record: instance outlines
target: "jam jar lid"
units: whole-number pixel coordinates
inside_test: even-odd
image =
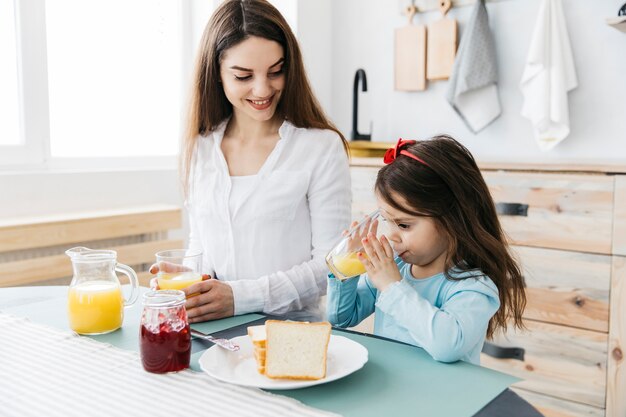
[[[186,300],[186,297],[184,292],[180,290],[151,290],[143,294],[143,305],[153,308],[169,308],[179,306],[184,304]]]

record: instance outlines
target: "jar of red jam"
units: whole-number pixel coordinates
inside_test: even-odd
[[[140,332],[140,350],[143,367],[147,372],[160,373],[175,372],[189,367],[191,351],[191,340],[190,329],[185,308],[185,293],[178,290],[153,290],[143,294],[143,308]]]

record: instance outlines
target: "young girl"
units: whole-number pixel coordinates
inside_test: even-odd
[[[422,347],[436,360],[446,362],[462,360],[478,364],[485,337],[491,337],[497,329],[506,329],[508,318],[518,327],[522,327],[522,313],[526,302],[523,279],[518,266],[509,253],[490,193],[470,152],[452,137],[438,136],[426,141],[399,141],[396,147],[388,150],[384,160],[387,165],[379,171],[374,189],[380,211],[392,231],[379,239],[370,232],[362,240],[365,253],[359,253],[359,260],[364,264],[367,274],[340,282],[331,273],[328,288],[328,314],[330,323],[342,327],[354,326],[375,311],[375,334]]]
[[[350,174],[344,138],[325,116],[309,85],[297,41],[282,15],[265,0],[225,0],[215,11],[204,32],[196,65],[188,124],[182,155],[183,179],[190,224],[189,247],[203,251],[203,270],[214,278],[193,285],[185,289],[187,294],[200,294],[188,299],[186,305],[190,321],[196,322],[252,312],[263,312],[305,320],[320,320],[319,299],[326,292],[327,272],[324,258],[337,235],[350,223]]]

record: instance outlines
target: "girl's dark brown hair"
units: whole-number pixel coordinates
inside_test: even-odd
[[[276,110],[277,116],[282,117],[298,127],[328,129],[335,131],[340,137],[347,153],[347,143],[343,135],[327,118],[313,94],[307,77],[298,43],[288,24],[278,10],[265,0],[225,0],[214,12],[204,31],[196,61],[186,129],[181,157],[181,167],[184,190],[188,190],[191,163],[199,136],[207,134],[232,115],[232,106],[226,97],[220,82],[220,65],[226,50],[253,36],[277,42],[282,46],[284,54],[283,71],[285,75],[285,86]]]
[[[464,146],[449,136],[441,135],[409,145],[401,148],[422,159],[423,163],[401,154],[392,163],[379,170],[375,186],[376,193],[385,201],[396,209],[411,215],[432,217],[449,239],[449,248],[445,263],[445,274],[448,279],[459,279],[449,274],[452,267],[463,271],[478,270],[490,278],[498,288],[501,307],[491,319],[487,331],[487,337],[491,338],[498,329],[506,331],[508,318],[513,319],[514,327],[523,328],[522,316],[526,303],[524,280],[519,267],[510,252],[488,188],[472,155]]]

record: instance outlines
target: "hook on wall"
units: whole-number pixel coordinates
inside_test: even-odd
[[[408,17],[408,21],[409,25],[411,25],[414,17],[416,13],[417,15],[418,10],[415,4],[415,0],[411,0],[411,5],[407,6],[405,10],[405,13]]]
[[[440,0],[440,10],[443,16],[445,17],[445,16],[451,8],[452,7],[452,3],[451,0]]]

